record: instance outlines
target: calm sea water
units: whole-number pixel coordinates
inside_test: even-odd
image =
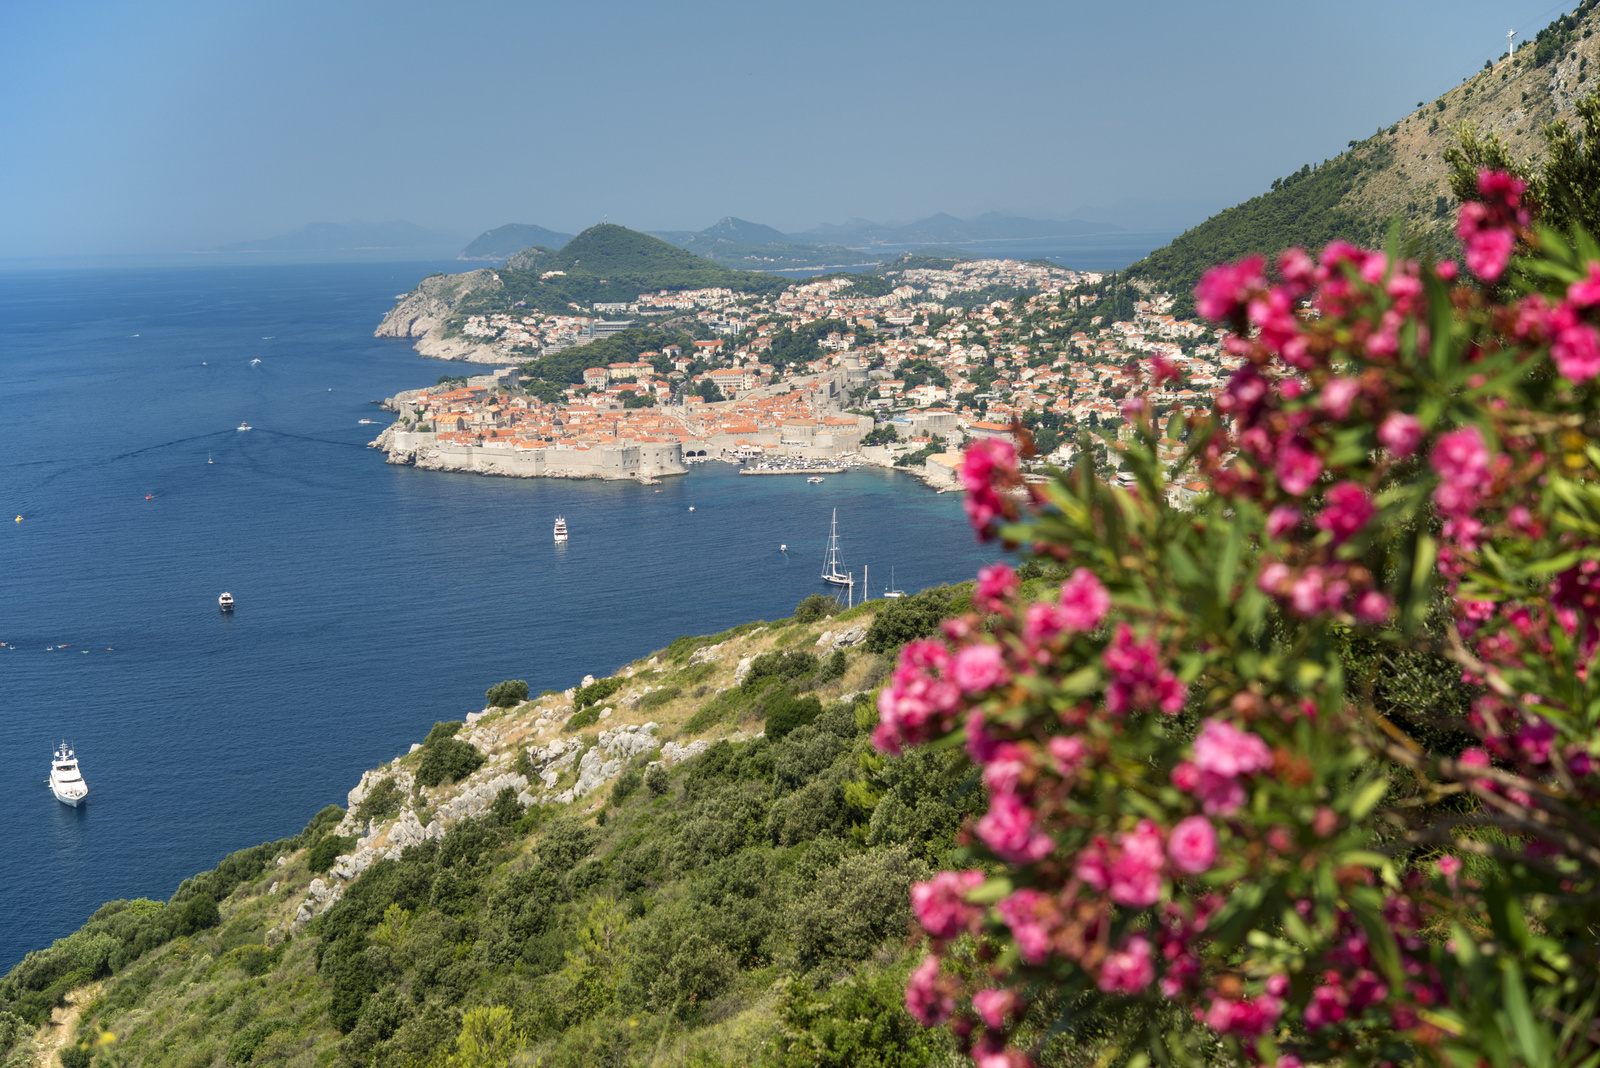
[[[483,690],[503,678],[525,678],[536,692],[604,674],[683,635],[713,632],[753,618],[780,618],[816,589],[831,510],[836,507],[847,566],[908,589],[970,577],[989,555],[974,545],[954,496],[937,496],[904,476],[874,471],[831,476],[820,486],[789,478],[744,478],[711,463],[661,486],[483,478],[391,467],[366,446],[386,417],[368,402],[462,369],[417,357],[405,343],[369,336],[394,296],[440,264],[0,272],[0,690],[0,969],[74,929],[106,899],[169,896],[179,881],[235,849],[295,833],[324,804],[341,803],[362,770],[404,751],[434,723],[481,708]],[[43,784],[53,744],[74,742],[93,794],[82,810],[59,805]],[[557,547],[550,534],[555,516],[565,515],[573,540]],[[220,615],[215,598],[226,588],[240,604],[232,618]]]

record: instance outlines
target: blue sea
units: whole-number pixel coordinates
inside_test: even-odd
[[[728,465],[706,464],[659,487],[444,474],[391,466],[366,446],[388,418],[370,402],[464,369],[415,356],[407,343],[370,336],[383,313],[426,272],[459,269],[457,263],[0,271],[0,746],[0,970],[77,927],[107,899],[169,896],[180,881],[235,849],[296,833],[322,805],[341,803],[363,770],[404,752],[434,723],[482,708],[484,689],[505,678],[525,678],[535,692],[602,675],[683,635],[715,632],[746,620],[781,618],[816,590],[832,509],[837,508],[845,566],[909,590],[970,577],[993,553],[974,544],[955,495],[938,496],[902,474],[872,471],[830,476],[819,486],[794,478],[741,478]],[[77,748],[92,795],[77,811],[55,802],[44,784],[53,745],[66,738]],[[566,517],[572,541],[558,547],[550,534],[556,515]],[[224,589],[239,602],[231,618],[216,607]]]

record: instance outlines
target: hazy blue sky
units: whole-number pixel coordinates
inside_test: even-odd
[[[606,217],[640,229],[701,228],[728,213],[793,231],[854,216],[883,220],[997,210],[1051,217],[1131,199],[1184,205],[1185,223],[1263,190],[1275,176],[1331,155],[1458,82],[1496,52],[1508,27],[1532,32],[1572,6],[1537,0],[1275,0],[1056,0],[1052,2],[553,3],[380,3],[148,0],[138,3],[0,0],[0,256],[181,250],[284,232],[313,221],[404,219],[466,236],[512,220],[574,231]]]

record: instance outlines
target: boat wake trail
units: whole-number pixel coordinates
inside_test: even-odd
[[[108,462],[113,462],[129,458],[149,452],[171,447],[176,445],[228,436],[233,431],[221,431],[208,434],[198,435],[149,446],[111,457]]]
[[[255,433],[266,434],[296,440],[325,444],[344,447],[366,449],[366,444],[318,438],[278,431],[256,429]]]

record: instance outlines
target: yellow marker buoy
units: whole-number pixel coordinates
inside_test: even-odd
[[[20,523],[23,521],[23,517],[21,515],[17,515],[15,519],[15,523]]]

